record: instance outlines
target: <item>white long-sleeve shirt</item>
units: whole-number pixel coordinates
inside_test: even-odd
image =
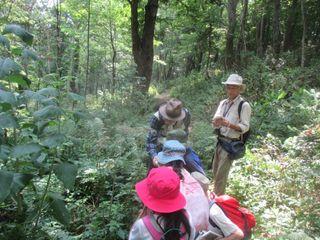
[[[240,103],[243,99],[240,95],[233,100],[225,99],[221,101],[218,107],[213,119],[220,117],[224,117],[226,119],[231,123],[235,125],[237,125],[241,128],[241,132],[239,132],[233,129],[223,126],[220,129],[220,134],[229,138],[240,138],[240,135],[248,131],[250,127],[251,109],[251,105],[247,102],[243,103],[240,117],[239,119],[238,107]]]

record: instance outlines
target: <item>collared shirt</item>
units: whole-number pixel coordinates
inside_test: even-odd
[[[209,212],[210,218],[219,228],[215,227],[210,224],[208,230],[211,231],[212,231],[222,236],[228,237],[229,236],[236,231],[239,230],[241,231],[241,229],[236,225],[228,218],[217,204],[213,204],[211,207]]]
[[[160,150],[159,147],[161,144],[159,140],[164,137],[166,137],[167,132],[174,129],[182,128],[187,134],[189,133],[188,128],[190,124],[191,116],[190,112],[187,109],[183,108],[183,111],[187,112],[185,118],[180,121],[175,122],[173,125],[166,125],[163,118],[159,112],[160,111],[156,112],[151,118],[150,121],[150,130],[149,130],[146,142],[146,149],[148,153],[151,158],[155,157]]]
[[[224,117],[225,118],[232,124],[237,125],[241,128],[241,132],[235,130],[224,126],[223,125],[220,129],[220,134],[229,138],[240,138],[240,135],[248,131],[250,127],[251,109],[251,105],[247,102],[243,102],[241,113],[239,119],[238,107],[240,103],[243,99],[240,95],[233,100],[225,99],[221,101],[217,110],[214,116],[214,118],[220,117]]]

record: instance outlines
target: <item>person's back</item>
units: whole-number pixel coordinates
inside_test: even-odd
[[[170,229],[165,231],[166,225],[166,220],[162,214],[150,213],[150,214],[139,219],[134,223],[130,231],[129,240],[142,240],[140,239],[149,240],[160,240],[161,238],[169,240],[175,240],[173,239],[181,240],[179,239],[191,240],[195,239],[195,228],[193,227],[193,223],[190,217],[187,212],[183,210],[178,214],[184,214],[189,225],[191,226],[190,233],[186,233],[186,230],[183,224],[178,228],[170,228],[175,230],[180,229],[175,234],[171,233],[170,235]],[[173,218],[173,222],[180,218],[176,216]]]
[[[184,167],[185,162],[184,160],[185,148],[179,141],[175,140],[169,140],[164,143],[163,151],[158,154],[159,164],[172,167],[175,172],[177,173],[181,180],[180,191],[186,199],[186,208],[188,212],[191,216],[194,225],[197,231],[203,230],[207,230],[208,226],[209,212],[209,203],[208,199],[199,182],[191,176],[191,175]]]
[[[136,191],[139,197],[147,209],[149,209],[147,215],[137,220],[132,227],[129,236],[129,240],[138,240],[142,239],[149,240],[175,240],[188,239],[193,240],[195,237],[195,233],[191,218],[190,217],[184,208],[186,204],[186,200],[180,191],[180,178],[171,168],[165,167],[158,167],[160,168],[155,168],[150,171],[147,178],[139,182],[135,185]]]
[[[184,179],[181,181],[180,188],[181,193],[185,196],[187,204],[185,208],[189,213],[193,219],[193,223],[196,229],[196,231],[207,230],[208,228],[209,210],[208,212],[209,207],[209,203],[208,199],[199,182],[191,176],[191,175],[186,169],[182,169],[182,174]]]

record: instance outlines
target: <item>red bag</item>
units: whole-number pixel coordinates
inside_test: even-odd
[[[234,198],[228,195],[223,195],[215,197],[214,197],[212,204],[216,204],[220,207],[227,217],[243,231],[244,235],[245,238],[249,237],[251,233],[251,229],[256,225],[256,221],[254,216],[252,212],[245,208],[241,207],[240,206],[239,201]]]

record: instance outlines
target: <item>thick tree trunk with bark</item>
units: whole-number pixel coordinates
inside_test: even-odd
[[[88,9],[87,26],[87,44],[86,48],[87,52],[86,66],[85,89],[84,94],[86,97],[86,95],[88,91],[88,84],[90,76],[90,70],[89,72],[90,62],[90,29],[91,11],[91,0],[89,0],[88,3]]]
[[[281,46],[280,31],[280,9],[281,5],[280,4],[280,0],[274,0],[274,10],[273,27],[273,49],[276,56],[278,56],[280,53]]]
[[[294,45],[294,30],[296,26],[297,22],[297,16],[296,16],[298,12],[298,2],[297,0],[293,0],[291,6],[289,10],[288,17],[286,23],[286,27],[284,37],[284,42],[283,51],[287,51],[293,49]]]
[[[234,40],[234,36],[236,25],[236,11],[237,5],[239,0],[228,0],[227,8],[228,16],[228,27],[226,39],[225,61],[225,65],[227,69],[231,69],[233,67],[234,57],[234,46],[233,44]]]
[[[156,18],[158,7],[158,0],[148,0],[148,1],[145,7],[144,25],[143,27],[142,36],[140,36],[139,31],[138,12],[138,8],[139,0],[131,0],[129,2],[131,6],[131,23],[132,45],[132,49],[134,60],[137,66],[137,71],[138,81],[137,86],[140,91],[144,93],[148,91],[151,81],[152,76],[153,60],[154,54],[153,43]]]
[[[301,10],[302,20],[303,28],[301,44],[301,67],[304,67],[305,65],[305,45],[306,31],[306,27],[305,10],[305,0],[301,0]]]

